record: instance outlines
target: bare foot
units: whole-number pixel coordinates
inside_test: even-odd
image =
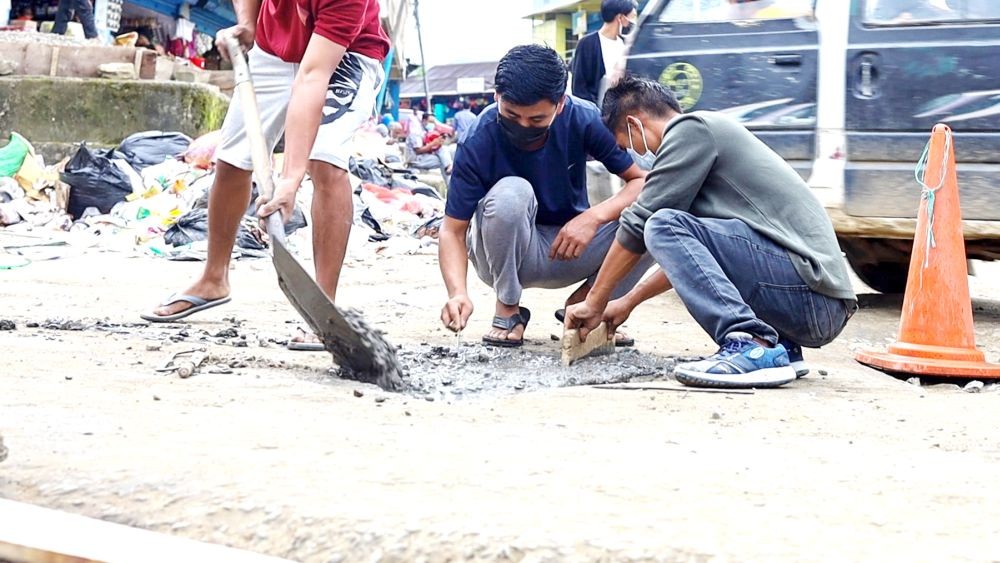
[[[509,331],[497,328],[493,328],[487,334],[487,338],[495,340],[503,340],[505,339],[517,342],[522,340],[525,329],[525,324],[518,324]],[[520,309],[519,305],[506,305],[497,300],[495,312],[495,316],[507,318],[519,313]]]
[[[230,292],[228,282],[222,282],[222,283],[200,280],[181,293],[203,298],[210,301],[223,298],[228,296]],[[179,301],[174,303],[156,308],[153,312],[154,315],[163,317],[173,315],[185,311],[193,306],[190,302],[184,301]]]

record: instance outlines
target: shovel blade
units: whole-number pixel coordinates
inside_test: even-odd
[[[293,306],[324,344],[326,350],[332,354],[344,377],[378,385],[387,390],[398,390],[402,388],[402,372],[393,346],[384,339],[380,332],[369,326],[359,312],[352,310],[343,311],[333,304],[311,276],[291,254],[280,239],[272,237],[273,253],[273,263],[278,276],[279,286]]]

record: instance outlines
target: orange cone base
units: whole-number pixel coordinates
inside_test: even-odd
[[[884,352],[876,352],[862,351],[855,354],[855,359],[860,363],[889,372],[942,377],[989,379],[1000,379],[1000,364],[992,364],[980,361],[970,361],[928,358],[906,356]]]

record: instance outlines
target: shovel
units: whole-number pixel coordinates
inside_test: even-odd
[[[266,227],[272,246],[272,257],[279,285],[290,302],[323,343],[341,369],[342,377],[375,384],[386,390],[393,391],[402,389],[402,372],[393,346],[384,339],[381,333],[368,325],[357,310],[341,310],[332,302],[286,247],[284,225],[279,212],[266,217]],[[268,198],[273,197],[274,187],[270,150],[264,139],[255,93],[247,63],[240,45],[234,37],[225,37],[224,43],[232,61],[237,94],[240,98],[246,131],[251,147],[254,173],[260,192]]]

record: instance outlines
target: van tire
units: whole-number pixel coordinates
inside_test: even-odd
[[[852,269],[863,282],[874,290],[886,294],[898,294],[905,292],[909,269],[912,241],[893,239],[859,238],[845,239],[841,238],[840,244]]]

